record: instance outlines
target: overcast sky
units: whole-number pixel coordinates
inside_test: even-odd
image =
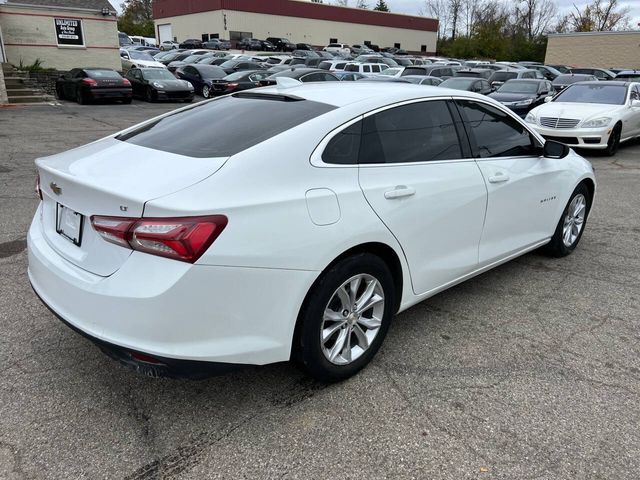
[[[424,0],[386,0],[389,7],[394,12],[410,14],[418,14],[424,4]],[[635,28],[640,21],[640,0],[621,0],[620,5],[630,7],[631,11],[631,25]],[[592,0],[555,0],[561,11],[566,11],[573,8],[573,4],[580,7],[592,2]],[[512,3],[514,0],[501,0],[506,3]],[[374,4],[376,0],[370,0],[369,4]]]
[[[393,12],[409,14],[418,14],[423,7],[425,1],[421,0],[386,0],[390,8]],[[620,5],[630,7],[631,11],[631,24],[633,28],[637,28],[639,22],[640,24],[640,0],[621,0]],[[592,0],[555,0],[561,11],[566,11],[573,8],[574,2],[579,8],[591,2]],[[109,0],[119,12],[121,0]],[[376,0],[369,0],[369,5],[374,5]],[[505,2],[512,2],[515,0],[501,0]],[[355,0],[349,3],[355,3]]]

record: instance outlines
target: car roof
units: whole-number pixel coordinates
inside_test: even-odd
[[[346,88],[343,83],[337,82],[302,83],[293,87],[284,88],[276,86],[272,86],[251,90],[256,94],[286,95],[340,107],[356,104],[371,105],[374,109],[378,105],[386,105],[407,100],[435,97],[452,96],[464,96],[473,99],[483,99],[487,100],[487,96],[457,90],[406,83],[394,83],[394,88],[390,89],[386,82],[366,82],[358,81]]]
[[[616,80],[605,81],[601,81],[597,80],[595,81],[590,81],[578,82],[582,85],[586,85],[609,86],[622,86],[626,87],[630,85],[632,82]]]
[[[519,78],[518,79],[514,79],[508,80],[508,83],[538,83],[547,82],[550,80],[544,79],[535,78],[531,79]]]

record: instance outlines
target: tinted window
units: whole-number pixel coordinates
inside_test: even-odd
[[[296,126],[336,108],[322,103],[305,100],[296,100],[264,97],[260,99],[260,95],[237,94],[213,101],[196,105],[186,110],[182,110],[140,127],[128,133],[117,136],[118,140],[149,148],[187,156],[202,158],[209,157],[226,157],[238,153]]]
[[[114,71],[108,70],[88,70],[87,72],[90,77],[96,79],[119,79],[121,78],[120,74]]]
[[[507,80],[517,78],[517,73],[513,72],[496,72],[491,76],[490,81],[497,81],[506,82]]]
[[[479,156],[483,158],[492,157],[533,155],[536,150],[530,134],[523,125],[502,111],[487,105],[469,101],[458,101],[461,112],[466,117],[465,124],[469,132],[475,139]]]
[[[412,75],[425,75],[425,70],[424,68],[406,67],[403,71],[401,75],[403,76]]]
[[[396,163],[454,159],[462,157],[458,138],[450,112],[445,101],[430,101],[411,104],[390,109],[368,117],[363,121],[362,140],[360,150],[360,163]]]
[[[323,162],[333,164],[357,164],[361,138],[362,122],[357,122],[343,130],[332,138],[327,145],[322,155]]]

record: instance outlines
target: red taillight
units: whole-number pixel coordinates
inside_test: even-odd
[[[129,80],[125,78],[123,80],[123,85],[126,86],[131,86],[131,84]]]
[[[120,246],[143,252],[187,262],[194,263],[209,247],[226,227],[228,221],[225,215],[213,215],[211,216],[171,218],[147,218],[137,219],[118,217],[92,216],[91,221],[94,228],[105,240]]]
[[[40,200],[43,200],[42,189],[41,191],[40,180],[39,172],[36,177],[35,184],[35,192],[37,196],[38,196]]]
[[[83,84],[91,86],[95,86],[99,83],[94,79],[90,78],[84,78],[82,81]]]

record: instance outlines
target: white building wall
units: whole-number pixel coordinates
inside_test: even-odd
[[[381,47],[387,47],[399,42],[404,50],[421,52],[421,46],[426,44],[428,52],[432,53],[436,51],[437,33],[424,31],[339,22],[224,10],[214,11],[157,19],[156,26],[171,24],[173,36],[180,42],[188,38],[200,39],[203,34],[219,34],[221,38],[229,39],[229,31],[251,32],[254,38],[264,39],[268,37],[286,37],[295,43],[307,43],[317,46],[325,46],[333,37],[341,43],[354,44],[361,44],[368,41]],[[223,25],[226,16],[226,31]]]

